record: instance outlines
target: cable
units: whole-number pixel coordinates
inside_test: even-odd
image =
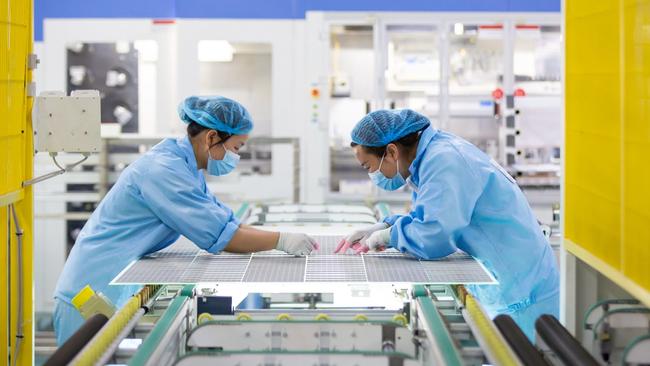
[[[61,170],[62,170],[66,171],[66,168],[61,166],[56,159],[56,155],[51,155],[55,165]]]
[[[50,153],[50,155],[53,159],[54,163],[60,170],[54,172],[48,173],[39,177],[28,180],[23,182],[21,186],[26,187],[38,183],[57,176],[70,171],[77,166],[84,162],[89,158],[90,154],[88,153],[81,153],[84,157],[80,160],[64,167],[56,160],[56,153]]]
[[[23,311],[24,313],[23,304],[23,282],[22,249],[23,230],[20,226],[14,205],[11,203],[10,208],[14,222],[17,241],[17,254],[18,290],[17,288],[18,296],[18,305],[17,318],[18,316],[15,345],[13,351],[13,355],[11,358],[12,365],[15,366],[16,364],[21,344],[24,337],[23,332]]]

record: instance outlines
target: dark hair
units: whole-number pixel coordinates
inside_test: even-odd
[[[195,122],[190,122],[187,127],[187,132],[189,136],[193,138],[194,137],[200,133],[205,130],[210,130],[210,129],[199,124]],[[216,130],[215,130],[220,138],[220,142],[224,142],[232,136],[232,135],[222,131]]]
[[[404,148],[410,151],[416,147],[419,141],[421,132],[425,129],[421,129],[421,130],[411,133],[401,138],[391,142]],[[353,142],[349,145],[352,147],[358,146],[362,146],[363,150],[367,153],[374,155],[380,158],[384,155],[386,151],[387,145],[383,146],[377,147],[362,145]]]

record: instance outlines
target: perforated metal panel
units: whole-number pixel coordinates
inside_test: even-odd
[[[350,282],[467,284],[488,283],[496,283],[493,279],[477,261],[467,254],[459,253],[438,260],[424,261],[403,254],[395,250],[359,255],[348,254],[342,255],[332,254],[341,236],[321,236],[315,236],[320,245],[320,250],[306,257],[295,257],[276,250],[251,254],[236,254],[226,253],[214,255],[202,251],[184,238],[168,248],[143,258],[133,263],[114,279],[113,284],[179,284],[205,282],[241,282],[258,283],[279,282],[283,283]]]

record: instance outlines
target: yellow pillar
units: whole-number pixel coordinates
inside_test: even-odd
[[[0,93],[0,300],[0,349],[0,363],[6,364],[14,354],[18,324],[23,323],[23,337],[16,364],[21,365],[31,365],[33,361],[33,306],[32,229],[33,221],[31,188],[23,189],[21,183],[32,177],[33,163],[33,134],[31,126],[31,118],[32,98],[26,95],[27,87],[33,77],[27,66],[28,56],[32,51],[32,2],[28,0],[10,0],[0,6]],[[17,239],[12,225],[8,231],[9,207],[13,203],[23,232],[22,263],[17,262]],[[18,286],[18,264],[22,265],[23,286],[20,292]],[[23,306],[23,320],[17,319],[18,304],[21,299]],[[9,305],[5,299],[11,299]],[[17,297],[22,292],[22,298]]]

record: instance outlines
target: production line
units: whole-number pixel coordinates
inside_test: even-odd
[[[322,365],[480,365],[488,363],[495,365],[599,365],[595,358],[550,315],[537,321],[538,341],[535,347],[507,315],[501,315],[493,322],[486,316],[478,302],[460,286],[418,285],[399,295],[404,304],[401,308],[389,310],[374,307],[293,309],[273,308],[242,310],[218,306],[205,308],[201,305],[218,296],[203,294],[215,291],[213,286],[148,286],[102,327],[84,327],[51,358],[46,365],[64,364],[79,365],[125,364],[132,365],[260,365],[301,365],[318,363]],[[627,364],[640,364],[648,354],[641,339],[626,352]],[[76,343],[79,339],[90,340],[86,343]]]
[[[650,190],[648,89],[650,0],[580,0],[330,1],[290,0],[226,2],[191,0],[140,1],[8,0],[0,9],[0,112],[0,261],[4,263],[0,279],[0,362],[9,366],[108,365],[344,366],[515,365],[551,366],[650,366]]]
[[[261,271],[271,277],[256,280],[266,282],[256,288],[253,280],[248,284],[243,273],[231,278],[233,271],[208,281],[195,280],[196,285],[179,285],[173,274],[161,280],[139,282],[146,286],[102,327],[83,326],[51,359],[51,366],[66,356],[73,365],[90,365],[110,363],[137,365],[259,365],[301,365],[318,363],[322,365],[479,365],[488,362],[495,365],[549,364],[512,321],[505,326],[490,319],[475,298],[453,279],[446,284],[411,285],[413,279],[404,280],[397,275],[382,282],[359,281],[337,274],[302,288],[292,281],[273,277],[273,271]],[[379,204],[369,211],[365,206],[315,207],[252,206],[245,203],[237,212],[244,221],[256,213],[289,211],[294,217],[292,224],[314,226],[341,233],[343,222],[322,221],[318,224],[311,219],[314,212],[363,212],[377,220],[388,213],[387,206]],[[165,268],[172,268],[185,258],[194,261],[197,253],[185,239],[167,249],[137,262],[165,262]],[[264,292],[264,303],[256,309],[237,309],[233,289],[244,286],[245,291]],[[265,258],[282,268],[281,275],[292,272],[283,261],[303,259],[269,252]],[[300,309],[282,302],[282,293],[294,293],[294,299],[316,298]],[[346,258],[396,256],[400,253],[339,257],[346,265],[337,268],[350,268]],[[129,273],[127,269],[112,284],[117,287]],[[218,256],[239,262],[235,253]],[[413,259],[413,263],[400,263],[404,269],[421,263]],[[253,262],[255,254],[247,256],[248,268]],[[309,258],[327,257],[327,254],[311,254]],[[306,291],[302,297],[295,296],[298,291]],[[224,268],[220,264],[204,268]],[[237,287],[229,287],[227,282],[235,282]],[[260,226],[277,224],[261,222]],[[323,250],[334,250],[330,244]],[[474,277],[468,283],[478,283]],[[357,293],[350,298],[347,292]]]

